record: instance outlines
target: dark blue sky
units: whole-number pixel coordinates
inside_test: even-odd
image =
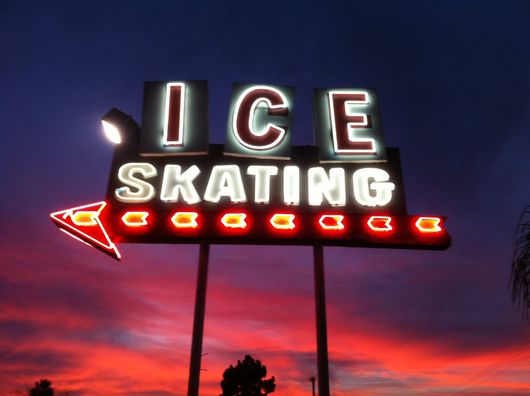
[[[513,234],[520,212],[530,201],[530,6],[527,1],[498,1],[244,2],[186,3],[173,1],[73,2],[5,1],[0,2],[0,163],[1,167],[0,332],[0,363],[17,369],[3,379],[9,392],[18,384],[51,375],[65,387],[86,395],[86,383],[97,376],[99,366],[80,352],[89,345],[113,348],[120,344],[126,352],[114,359],[147,359],[154,342],[165,360],[179,344],[183,351],[167,365],[186,368],[194,286],[196,246],[122,246],[126,259],[121,265],[66,238],[49,222],[49,212],[104,199],[113,150],[100,131],[100,118],[114,105],[140,121],[143,80],[208,80],[211,142],[223,143],[232,82],[246,82],[295,86],[294,144],[313,144],[312,95],[314,88],[352,87],[377,89],[387,147],[400,147],[409,213],[447,215],[454,246],[446,252],[429,252],[332,248],[326,250],[333,388],[342,394],[388,394],[390,388],[401,394],[449,394],[486,366],[529,344],[530,336],[510,302],[508,288]],[[212,252],[212,268],[205,347],[210,353],[212,393],[222,368],[254,348],[278,368],[288,360],[315,372],[313,350],[295,341],[297,326],[313,337],[311,253],[309,248],[215,247]],[[232,293],[250,298],[269,291],[280,304],[309,307],[286,328],[289,312],[279,310],[257,314],[227,298]],[[507,382],[480,382],[479,394],[519,394],[530,387],[513,369],[529,366],[529,358],[517,360]],[[278,333],[237,343],[220,330],[225,317],[241,320],[241,335],[264,323]],[[93,319],[94,329],[50,325],[37,314],[53,308],[60,315]],[[153,371],[141,385],[147,394],[182,394],[184,380],[173,388]],[[122,312],[131,300],[145,305],[146,324],[138,324]],[[284,379],[276,368],[277,380],[298,391],[307,372],[285,371]],[[102,389],[126,380],[120,372],[101,379]],[[63,362],[49,372],[32,363],[40,360]],[[185,323],[182,328],[157,327],[178,317]],[[257,257],[252,265],[241,259],[241,252]],[[408,345],[413,352],[400,360],[401,346]],[[166,280],[180,278],[178,289]],[[140,339],[146,342],[146,350],[137,348]],[[251,284],[257,275],[263,283]]]

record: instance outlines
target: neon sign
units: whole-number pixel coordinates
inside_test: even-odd
[[[159,175],[154,164],[147,162],[141,163],[126,163],[118,169],[118,179],[122,185],[114,190],[114,197],[122,203],[147,203],[157,199],[166,203],[182,202],[190,205],[204,201],[218,203],[226,197],[232,204],[250,201],[256,204],[270,204],[271,194],[277,192],[271,190],[271,180],[274,175],[284,179],[282,195],[284,205],[300,206],[300,188],[295,190],[289,185],[299,186],[301,182],[299,172],[293,175],[278,175],[280,167],[268,165],[249,165],[244,172],[238,165],[215,165],[206,172],[197,165],[193,164],[183,171],[181,165],[165,165],[163,173]],[[353,204],[369,207],[383,207],[391,202],[395,185],[390,181],[390,175],[384,169],[365,168],[357,169],[347,176],[354,182],[347,190],[347,177],[344,167],[334,166],[328,169],[321,167],[309,167],[304,176],[307,181],[307,196],[302,199],[311,206],[320,207],[325,204],[344,208],[350,200]],[[201,198],[196,185],[200,174],[207,174],[207,183]],[[158,192],[154,185],[161,185]],[[253,181],[245,175],[253,176]],[[246,194],[249,189],[252,194]],[[254,185],[253,189],[247,185]]]
[[[318,242],[324,245],[445,249],[450,245],[450,238],[445,228],[443,216],[410,216],[407,212],[398,150],[384,145],[376,92],[363,89],[320,89],[315,91],[314,106],[317,146],[291,146],[294,93],[293,87],[244,84],[234,84],[224,146],[208,144],[207,111],[207,84],[203,81],[146,82],[141,127],[121,112],[113,110],[103,119],[105,134],[116,144],[105,201],[54,213],[51,218],[62,230],[116,258],[119,254],[114,242],[154,242],[193,243],[205,240],[215,243],[294,244],[304,245]]]

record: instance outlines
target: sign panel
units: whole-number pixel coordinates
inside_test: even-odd
[[[235,158],[222,155],[222,145],[210,145],[209,157],[153,158],[147,160],[139,156],[134,144],[125,144],[115,151],[106,201],[110,208],[106,222],[110,233],[120,242],[154,242],[193,243],[205,238],[216,243],[267,244],[312,244],[316,242],[340,246],[370,246],[405,247],[420,243],[426,248],[444,248],[448,242],[448,235],[440,228],[439,232],[422,232],[415,224],[417,217],[407,215],[398,153],[398,149],[387,149],[388,159],[387,163],[363,164],[319,164],[317,147],[292,146],[292,159],[288,161],[248,158]],[[441,217],[436,225],[444,225]]]
[[[206,82],[150,82],[145,85],[143,121],[141,130],[132,119],[114,108],[103,120],[109,138],[116,144],[108,186],[106,200],[52,213],[52,219],[63,231],[119,259],[115,242],[192,243],[203,241],[215,243],[308,245],[318,243],[322,245],[427,249],[445,249],[451,244],[441,216],[410,216],[407,211],[398,149],[384,147],[375,92],[361,89],[316,90],[314,107],[318,146],[290,146],[291,122],[293,107],[293,88],[280,86],[235,84],[227,124],[227,139],[225,145],[207,145]]]
[[[316,212],[323,209],[335,209],[346,213],[359,214],[377,212],[406,215],[405,202],[398,149],[389,149],[388,162],[368,164],[353,163],[327,164],[318,162],[318,150],[311,146],[293,146],[291,161],[250,158],[239,158],[223,155],[223,145],[210,145],[208,156],[166,157],[145,158],[140,155],[134,144],[124,144],[115,150],[106,200],[113,206],[127,206],[135,204],[143,204],[154,210],[169,210],[178,205],[185,206],[199,210],[217,211],[236,208],[259,212],[282,209]]]

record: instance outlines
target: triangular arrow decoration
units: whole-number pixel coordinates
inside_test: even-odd
[[[106,202],[103,201],[95,203],[76,207],[56,212],[50,214],[52,221],[63,231],[69,235],[100,250],[114,258],[119,260],[121,256],[115,245],[111,240],[107,232],[100,219],[100,215],[106,206]]]

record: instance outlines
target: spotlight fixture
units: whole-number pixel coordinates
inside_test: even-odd
[[[132,117],[113,107],[108,113],[103,116],[101,120],[104,133],[107,139],[114,144],[120,144],[125,141],[130,140],[132,136],[139,137],[139,127]]]

